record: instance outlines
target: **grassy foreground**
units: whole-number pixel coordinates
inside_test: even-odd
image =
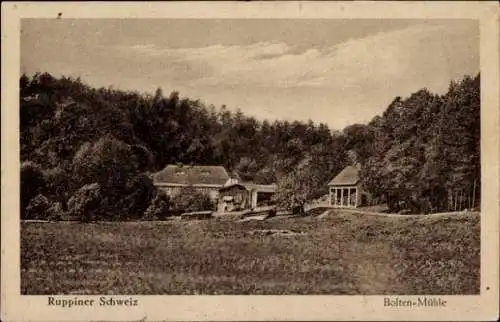
[[[333,213],[325,217],[277,218],[265,221],[240,222],[214,219],[205,221],[185,221],[83,224],[75,223],[21,223],[21,294],[331,294],[335,295],[356,294],[376,295],[389,294],[478,294],[480,285],[480,233],[479,214],[414,217],[392,217]]]

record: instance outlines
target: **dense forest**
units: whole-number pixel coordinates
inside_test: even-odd
[[[406,98],[396,97],[383,114],[367,124],[354,124],[338,132],[321,123],[258,120],[239,111],[234,112],[225,106],[217,107],[181,96],[175,91],[166,97],[159,87],[153,95],[110,88],[92,88],[78,79],[66,77],[56,78],[47,73],[31,75],[22,74],[20,82],[21,209],[23,218],[57,218],[64,214],[82,215],[91,212],[99,219],[118,220],[142,218],[161,202],[153,186],[149,175],[170,163],[223,165],[230,171],[238,173],[242,180],[260,183],[278,183],[280,203],[289,206],[323,196],[327,191],[327,182],[346,165],[361,162],[363,182],[381,202],[387,202],[391,210],[410,209],[414,212],[447,211],[460,195],[461,205],[479,197],[480,176],[480,84],[479,75],[450,83],[448,92],[443,95],[434,94],[423,88]]]
[[[362,158],[363,168],[361,176],[369,191],[379,197],[383,197],[389,204],[390,209],[399,210],[401,202],[413,212],[431,212],[471,208],[478,203],[480,188],[480,75],[474,78],[466,77],[460,82],[452,82],[446,94],[440,96],[423,89],[414,93],[407,98],[396,97],[381,116],[377,116],[365,127],[358,128],[359,141],[363,141],[358,150]]]

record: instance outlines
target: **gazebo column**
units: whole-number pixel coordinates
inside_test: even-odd
[[[251,206],[252,208],[256,208],[257,206],[257,201],[258,195],[257,190],[252,190],[250,196],[251,194]]]
[[[335,203],[336,207],[339,207],[340,206],[339,201],[339,197],[341,193],[340,189],[337,186],[336,191],[336,199]]]
[[[352,207],[351,200],[351,189],[350,187],[346,189],[348,189],[348,199],[347,201],[349,208]]]
[[[344,188],[340,188],[341,190],[341,198],[340,207],[343,207],[344,201]]]
[[[359,207],[358,206],[358,199],[359,201],[358,194],[358,189],[359,191],[358,187],[354,188],[356,189],[355,192],[356,195],[355,208]]]

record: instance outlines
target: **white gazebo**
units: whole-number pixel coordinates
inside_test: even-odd
[[[366,203],[367,194],[363,192],[360,184],[359,171],[359,164],[354,166],[348,166],[345,168],[329,182],[329,193],[330,205],[340,208],[355,208],[362,204]]]

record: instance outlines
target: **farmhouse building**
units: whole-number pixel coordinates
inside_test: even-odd
[[[153,185],[165,192],[167,195],[172,196],[179,194],[188,189],[194,189],[202,193],[209,195],[212,200],[216,200],[218,197],[220,187],[221,188],[226,184],[234,181],[223,166],[211,166],[189,165],[167,165],[164,169],[158,172],[153,175]]]
[[[359,206],[363,206],[368,204],[370,199],[370,194],[364,190],[361,184],[359,175],[360,165],[356,163],[356,165],[346,167],[329,182],[329,193],[330,205],[341,208],[355,208]]]
[[[218,208],[219,212],[226,212],[249,209],[253,209],[262,206],[266,206],[271,204],[271,199],[276,191],[276,185],[262,185],[251,183],[237,183],[224,186],[223,188],[219,189],[219,199]]]

